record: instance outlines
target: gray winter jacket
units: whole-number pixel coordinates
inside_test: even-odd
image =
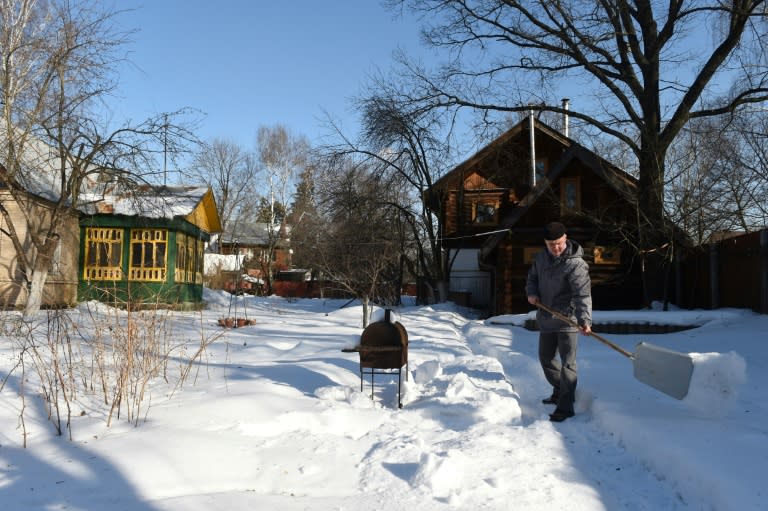
[[[576,242],[567,238],[566,249],[560,257],[553,257],[546,248],[537,254],[527,276],[526,291],[528,296],[537,295],[541,303],[569,317],[579,325],[592,325],[592,309],[591,286],[587,263],[583,260],[583,248]],[[537,321],[541,332],[572,331],[577,329],[539,309],[537,313]]]

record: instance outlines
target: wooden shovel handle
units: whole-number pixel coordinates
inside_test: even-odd
[[[538,301],[535,305],[539,308],[549,313],[558,319],[574,327],[579,328],[579,325],[566,316],[561,313],[546,306],[539,302]],[[598,340],[625,356],[631,359],[634,358],[634,355],[614,343],[592,331],[589,335],[594,337]]]

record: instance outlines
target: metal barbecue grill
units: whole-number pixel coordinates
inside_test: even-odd
[[[398,374],[398,406],[402,409],[401,392],[402,370],[404,365],[406,369],[405,377],[407,381],[408,345],[408,334],[401,323],[391,321],[391,310],[386,308],[384,319],[370,324],[362,332],[359,344],[352,348],[344,348],[341,352],[359,352],[360,363],[361,392],[363,391],[364,377],[369,374],[371,378],[371,399],[374,399],[374,374]]]

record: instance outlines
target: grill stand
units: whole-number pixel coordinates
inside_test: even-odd
[[[360,384],[361,392],[364,392],[364,377],[370,374],[371,380],[371,399],[374,400],[375,384],[374,379],[374,375],[392,375],[396,373],[398,377],[398,407],[403,408],[401,397],[402,379],[402,367],[394,368],[368,367],[370,364],[363,364],[362,359],[366,354],[397,353],[399,355],[403,348],[396,346],[363,346],[359,345],[352,348],[345,348],[340,351],[347,353],[352,353],[356,352],[361,354],[360,375]],[[408,382],[408,362],[406,361],[405,366],[406,369],[405,378]]]
[[[391,375],[397,373],[398,379],[397,397],[398,401],[398,408],[404,408],[401,399],[401,391],[402,367],[395,370],[388,370],[372,368],[367,368],[368,372],[361,365],[360,369],[361,385],[361,392],[363,392],[364,380],[364,375],[370,375],[371,379],[371,399],[374,400],[374,394],[375,388],[374,379],[374,375],[378,374],[381,375]],[[407,379],[407,367],[406,369],[406,381]]]
[[[402,367],[406,366],[406,382],[408,378],[408,335],[403,325],[398,322],[391,322],[391,309],[386,309],[384,320],[373,323],[367,326],[362,333],[359,344],[352,348],[343,348],[341,352],[358,352],[360,360],[361,393],[364,391],[364,381],[366,374],[371,376],[371,399],[374,400],[375,394],[375,374],[392,375],[396,370],[398,378],[398,407],[403,408],[401,396],[402,384]]]

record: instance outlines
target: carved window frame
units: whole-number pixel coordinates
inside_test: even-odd
[[[83,270],[85,280],[110,280],[114,281],[123,279],[122,263],[123,249],[123,228],[90,227],[85,229],[85,254]]]
[[[475,200],[472,205],[472,225],[498,225],[499,219],[499,214],[500,200]]]
[[[621,261],[621,248],[614,246],[595,246],[593,249],[593,260],[596,265],[618,265]]]

